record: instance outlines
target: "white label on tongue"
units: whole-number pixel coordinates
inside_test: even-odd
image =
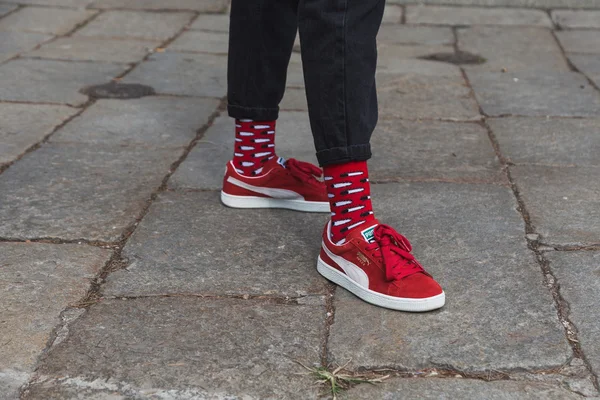
[[[285,165],[285,159],[283,157],[279,157],[277,161],[277,163],[281,165],[282,167],[286,168]]]
[[[368,243],[372,243],[374,240],[374,230],[376,226],[377,225],[374,225],[362,231],[361,234],[363,237]]]

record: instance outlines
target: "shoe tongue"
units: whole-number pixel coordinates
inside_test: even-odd
[[[374,232],[375,228],[379,225],[379,221],[375,219],[370,221],[363,227],[358,228],[354,230],[348,235],[350,239],[355,237],[365,241],[368,243],[372,243],[375,241],[374,236]]]

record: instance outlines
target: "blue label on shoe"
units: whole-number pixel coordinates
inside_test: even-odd
[[[367,242],[372,243],[374,240],[374,230],[376,226],[377,225],[374,225],[362,231],[361,233],[363,237]]]
[[[285,159],[283,157],[279,157],[277,161],[282,167],[286,168],[285,165]]]

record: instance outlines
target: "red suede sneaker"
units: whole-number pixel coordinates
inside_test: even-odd
[[[275,157],[263,165],[263,174],[259,176],[247,176],[239,174],[236,170],[232,162],[228,162],[221,192],[221,201],[227,206],[237,208],[282,208],[308,212],[330,212],[330,207],[324,183],[315,178],[322,175],[321,169],[312,164],[292,159],[285,160]]]
[[[364,228],[351,231],[343,244],[337,245],[330,241],[329,222],[325,227],[322,246],[317,265],[318,272],[329,280],[343,287],[365,301],[375,305],[396,310],[415,312],[429,311],[440,308],[445,304],[445,294],[440,286],[422,267],[410,252],[412,248],[408,240],[393,229],[374,220],[366,224]]]

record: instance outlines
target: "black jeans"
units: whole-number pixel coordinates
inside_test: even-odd
[[[273,120],[278,119],[279,105],[284,93],[288,66],[297,29],[300,34],[305,85],[311,126],[320,166],[350,161],[367,160],[371,155],[369,141],[378,119],[375,73],[377,59],[376,38],[383,15],[385,0],[233,0],[231,8],[228,72],[228,111],[230,116],[238,119]]]

